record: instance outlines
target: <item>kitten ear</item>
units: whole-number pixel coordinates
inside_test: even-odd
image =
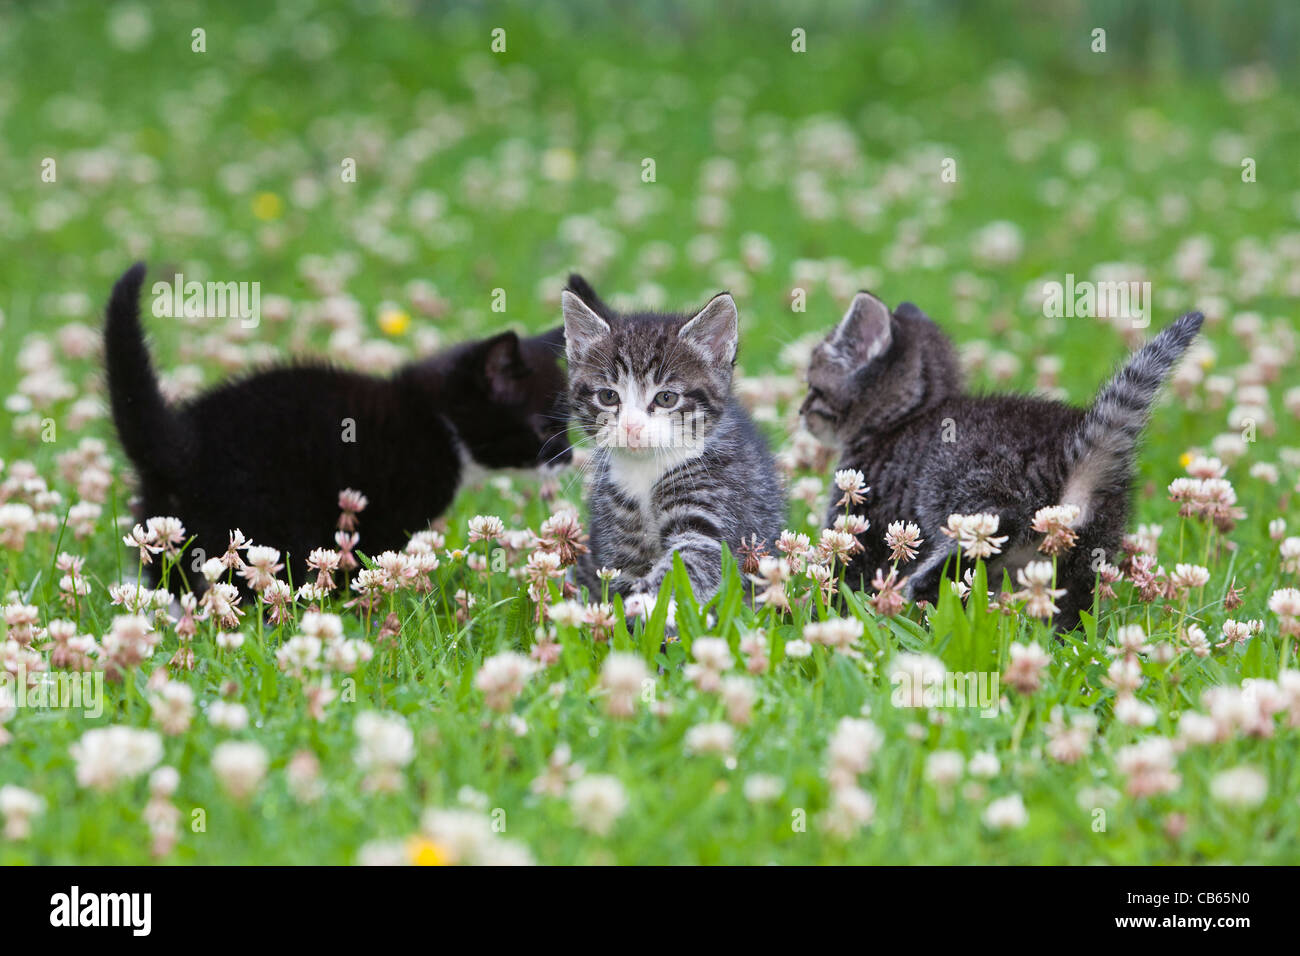
[[[557,354],[563,353],[565,349],[566,339],[564,326],[560,325],[548,331],[535,336],[533,340],[548,350]]]
[[[844,317],[832,335],[830,345],[846,359],[855,365],[865,364],[887,351],[892,342],[891,314],[887,305],[871,293],[863,291],[856,295]]]
[[[602,340],[612,334],[609,324],[595,312],[574,293],[566,289],[561,296],[564,323],[563,327],[567,357],[571,363]]]
[[[691,346],[710,361],[718,365],[730,365],[735,361],[738,339],[738,315],[737,308],[731,296],[725,292],[717,295],[679,330],[678,339]]]
[[[527,368],[521,357],[519,339],[515,332],[507,331],[487,340],[483,354],[483,373],[489,393],[494,401],[505,403],[516,403],[522,400],[524,393],[522,382],[527,373]]]
[[[584,277],[577,273],[571,273],[568,278],[567,290],[575,295],[597,314],[603,317],[608,317],[612,312]]]

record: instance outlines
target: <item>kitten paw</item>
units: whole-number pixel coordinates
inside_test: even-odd
[[[646,592],[635,592],[624,598],[624,616],[629,620],[638,617],[649,618],[655,609],[657,602],[657,595]],[[676,601],[670,597],[668,601],[667,625],[671,627],[675,625]]]
[[[628,595],[624,600],[623,609],[626,618],[648,617],[655,604],[655,597],[647,592],[637,592]]]

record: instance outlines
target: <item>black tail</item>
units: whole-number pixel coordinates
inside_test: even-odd
[[[576,273],[571,273],[568,279],[568,290],[579,298],[594,312],[600,317],[608,319],[613,315],[613,311],[601,299],[585,278]]]
[[[142,477],[166,477],[181,451],[182,437],[179,424],[160,391],[140,322],[139,298],[146,271],[144,262],[137,262],[114,285],[107,307],[105,331],[105,360],[113,418],[122,445]]]

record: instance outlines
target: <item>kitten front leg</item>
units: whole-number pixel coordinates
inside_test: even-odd
[[[578,556],[577,560],[570,571],[569,581],[578,588],[585,588],[590,595],[599,595],[601,591],[601,583],[597,572],[598,568],[592,554],[588,552]]]
[[[666,552],[646,575],[633,583],[629,590],[632,599],[640,598],[638,603],[652,608],[665,579],[673,571],[675,554],[680,554],[697,601],[705,602],[715,594],[721,584],[721,547],[719,541],[694,531],[683,531],[668,535]]]

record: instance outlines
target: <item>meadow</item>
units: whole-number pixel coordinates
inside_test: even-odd
[[[0,9],[0,396],[0,605],[0,823],[0,864],[1300,863],[1300,512],[1300,314],[1300,121],[1291,66],[1228,51],[1192,64],[1174,29],[1141,29],[1106,3],[1028,26],[1014,3],[969,20],[944,4],[812,11],[772,4],[603,9],[557,3],[440,7],[401,2],[66,3]],[[144,560],[192,571],[182,532],[132,548],[132,478],[106,411],[99,333],[110,284],[138,258],[156,279],[259,283],[261,320],[145,315],[166,390],[178,399],[259,363],[308,353],[381,374],[414,355],[507,326],[538,332],[556,325],[566,275],[580,270],[612,304],[685,310],[729,289],[742,315],[737,390],[776,449],[790,489],[789,529],[809,542],[761,583],[730,562],[722,592],[704,607],[679,586],[674,619],[624,620],[620,605],[562,594],[565,543],[585,517],[581,471],[488,477],[411,544],[424,563],[366,554],[364,509],[355,515],[375,594],[360,595],[356,571],[327,591],[238,606],[178,605],[136,583]],[[1036,391],[1084,404],[1130,350],[1190,308],[1207,323],[1146,430],[1127,552],[1107,557],[1108,593],[1078,631],[1060,636],[982,570],[931,608],[892,608],[868,591],[828,603],[810,567],[836,568],[818,549],[835,463],[798,425],[807,355],[860,289],[921,306],[959,343],[973,389]],[[1124,281],[1151,290],[1145,316],[1052,314],[1045,284]],[[18,675],[41,687],[102,689],[102,709],[31,698]],[[1247,21],[1265,53],[1268,22]]]

